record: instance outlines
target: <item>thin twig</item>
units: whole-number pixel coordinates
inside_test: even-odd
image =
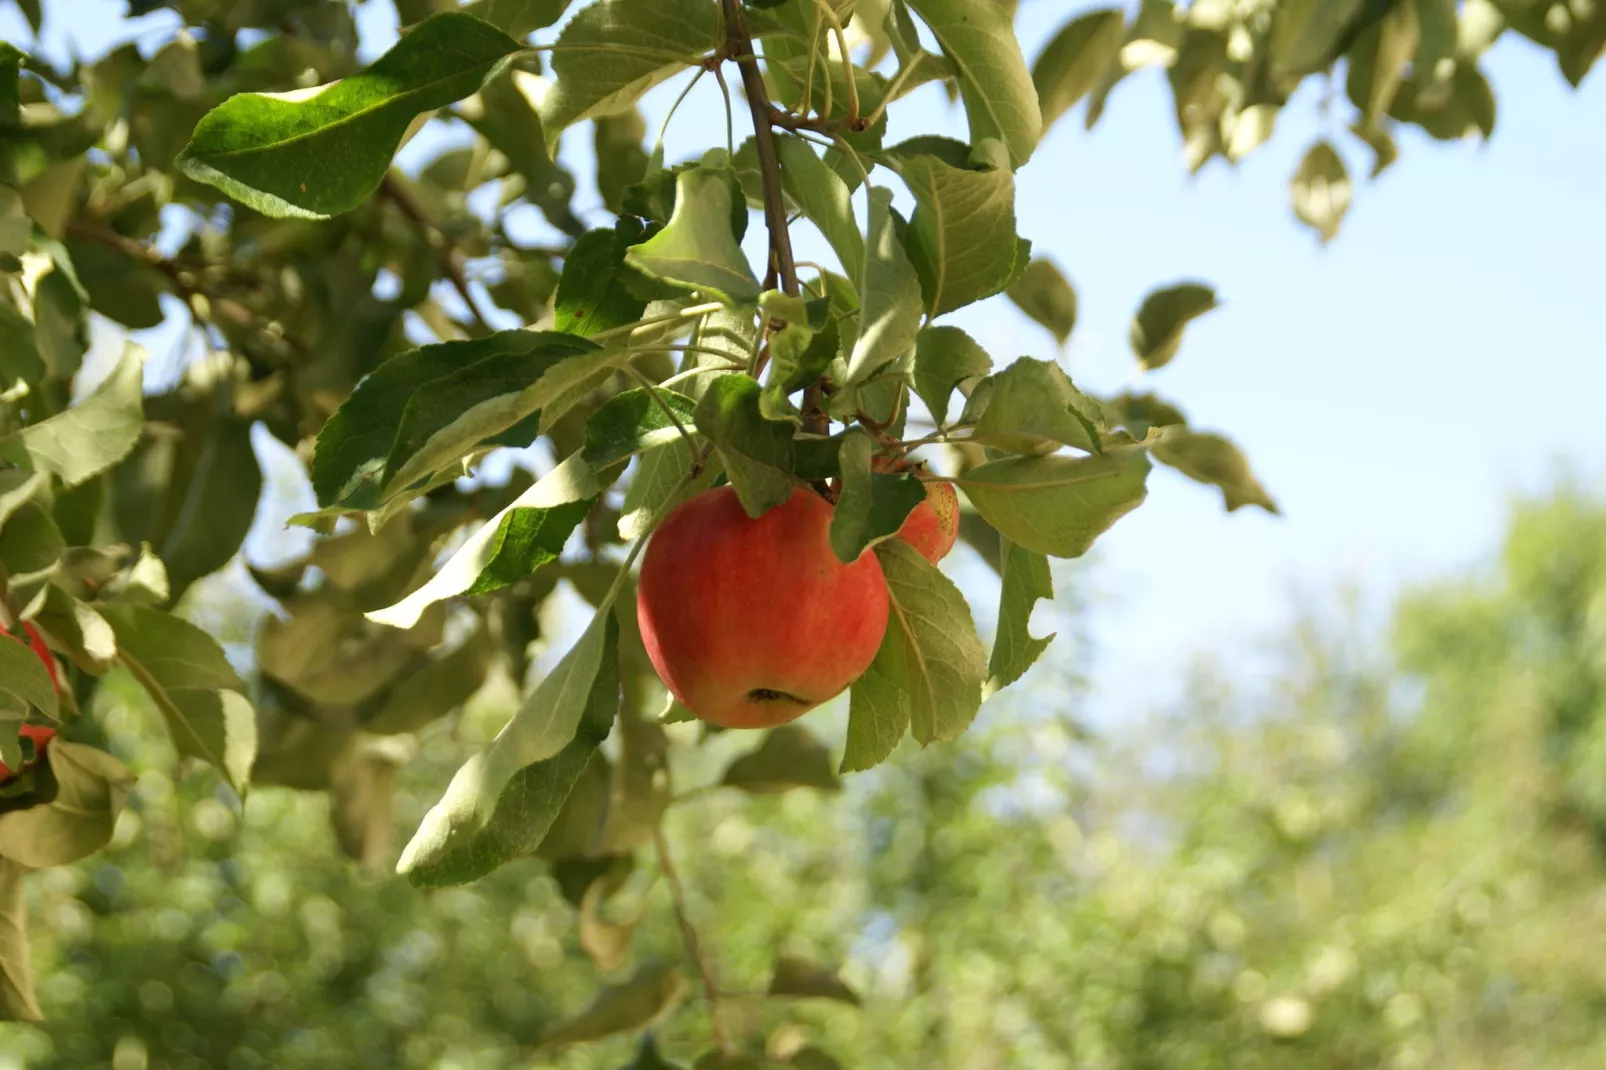
[[[709,1007],[711,1028],[718,1046],[724,1054],[733,1054],[735,1050],[725,1029],[720,1012],[720,994],[712,966],[704,954],[698,935],[689,918],[685,889],[676,871],[663,829],[659,826],[655,831],[655,844],[661,870],[670,889],[675,911],[687,952],[692,959],[704,988]]]
[[[427,217],[414,197],[397,178],[394,172],[387,172],[382,182],[380,193],[394,202],[406,217],[425,230],[427,239],[436,247],[442,270],[465,303],[471,316],[477,325],[487,331],[493,330],[480,310],[469,288],[463,269],[460,252],[440,228]]]
[[[776,153],[770,115],[776,112],[768,98],[762,75],[755,57],[744,13],[738,0],[721,0],[727,30],[726,51],[728,55],[740,57],[737,61],[753,122],[755,146],[762,182],[765,217],[769,233],[771,265],[778,274],[782,291],[792,296],[798,295],[798,283],[786,219],[779,162]]]

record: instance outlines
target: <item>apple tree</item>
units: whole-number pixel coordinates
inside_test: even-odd
[[[903,740],[950,744],[1050,646],[1028,623],[1051,589],[1050,558],[1078,558],[1142,500],[1156,462],[1219,488],[1227,508],[1276,506],[1228,437],[1191,427],[1176,403],[1147,391],[1095,396],[1050,358],[1000,359],[945,317],[1000,295],[1065,341],[1076,325],[1076,292],[1015,210],[1015,187],[1045,132],[1083,100],[1089,126],[1123,78],[1151,65],[1166,72],[1187,166],[1242,159],[1266,139],[1305,78],[1343,79],[1356,137],[1386,169],[1403,125],[1445,140],[1492,133],[1496,100],[1478,59],[1509,28],[1549,50],[1575,85],[1606,43],[1606,5],[1515,0],[1155,0],[1075,15],[1029,61],[1001,0],[398,0],[399,40],[364,67],[352,5],[321,0],[138,0],[131,13],[169,9],[177,29],[153,50],[126,45],[64,67],[22,41],[0,47],[0,628],[43,637],[44,660],[0,637],[0,793],[0,1009],[34,1017],[21,884],[27,871],[74,861],[108,842],[133,779],[96,722],[107,676],[141,690],[180,759],[209,769],[234,803],[275,788],[330,793],[337,839],[357,863],[391,866],[395,772],[411,746],[496,678],[523,689],[516,714],[463,762],[401,849],[397,870],[419,889],[461,884],[538,855],[593,913],[641,856],[656,857],[697,983],[660,961],[627,970],[629,948],[588,948],[619,975],[552,1045],[644,1028],[694,991],[708,1015],[709,1066],[743,1066],[753,1039],[721,1021],[716,964],[702,954],[662,823],[677,762],[664,722],[710,715],[677,670],[745,681],[761,648],[787,666],[831,658],[861,600],[884,616],[844,679],[807,671],[784,686],[755,677],[738,692],[793,716],[849,687],[846,735],[830,739],[792,722],[759,737],[718,783],[757,793],[821,787],[884,762]],[[259,610],[249,646],[230,650],[191,618],[187,593],[224,580],[256,518],[264,480],[256,433],[294,451],[317,502],[290,522],[318,533],[304,556],[247,572]],[[681,508],[712,495],[734,506],[702,538],[745,537],[760,574],[709,567],[696,539],[678,539],[664,574],[705,578],[637,599],[638,561]],[[1217,304],[1209,285],[1183,279],[1158,285],[1133,314],[1130,346],[1145,373],[1177,358],[1189,323]],[[1336,147],[1314,143],[1289,184],[1294,215],[1326,241],[1338,232],[1354,186]],[[935,564],[958,535],[996,570],[997,634],[984,645],[963,592]],[[93,368],[90,335],[179,323],[187,343],[175,372],[160,382],[137,345]],[[921,90],[948,93],[969,136],[886,137],[888,113]],[[551,665],[536,665],[548,599],[564,583],[593,613]],[[665,121],[711,132],[700,155],[671,160],[640,108],[646,95],[673,101]],[[757,640],[669,656],[662,635],[693,627]],[[863,598],[813,598],[816,576],[852,569],[873,577]],[[600,211],[578,208],[573,139],[587,137]],[[429,130],[453,135],[421,168],[399,166],[396,153]],[[706,77],[722,90],[723,108],[696,116],[679,104]],[[67,5],[18,2],[35,31]]]

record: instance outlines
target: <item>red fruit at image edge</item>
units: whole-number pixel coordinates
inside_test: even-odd
[[[815,493],[799,487],[786,503],[750,519],[729,486],[697,494],[672,512],[651,539],[643,560],[637,599],[638,621],[649,658],[667,687],[683,705],[706,722],[730,728],[764,728],[790,721],[846,689],[873,661],[886,628],[890,600],[878,559],[869,551],[849,565],[838,561],[827,538],[834,507]]]
[[[53,656],[38,630],[29,622],[23,622],[23,631],[27,645],[45,665],[54,685],[59,689],[61,681],[58,667]],[[56,730],[48,726],[25,724],[19,727],[19,737],[34,740],[37,754],[42,754],[45,747],[56,734]],[[14,773],[4,762],[0,762],[0,781],[10,778]],[[0,635],[12,634],[0,627]]]

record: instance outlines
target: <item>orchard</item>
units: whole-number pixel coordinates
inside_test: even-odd
[[[504,866],[559,877],[589,930],[631,866],[659,874],[684,941],[683,962],[631,961],[628,944],[587,946],[605,978],[589,1008],[543,1032],[536,1051],[639,1033],[638,1068],[669,1066],[653,1030],[693,1013],[697,1040],[669,1053],[701,1067],[838,1065],[819,1044],[773,1050],[730,1002],[689,911],[664,819],[680,756],[734,731],[752,739],[730,791],[810,791],[879,766],[909,737],[937,761],[959,760],[982,706],[1055,648],[1030,620],[1053,591],[1049,560],[1080,558],[1143,504],[1155,464],[1217,489],[1227,510],[1277,508],[1239,447],[1148,387],[1219,298],[1198,279],[1159,279],[1131,316],[1130,350],[1144,385],[1113,395],[1084,390],[1053,353],[989,353],[949,315],[980,302],[1019,311],[1064,343],[1076,326],[1075,249],[1044,248],[1016,204],[1016,183],[1055,182],[1030,161],[1057,125],[1094,124],[1127,77],[1168,80],[1186,168],[1235,165],[1268,139],[1304,82],[1323,82],[1336,133],[1310,145],[1288,187],[1296,224],[1334,240],[1361,185],[1343,161],[1364,152],[1374,179],[1394,165],[1401,130],[1448,142],[1492,135],[1497,103],[1479,60],[1503,33],[1528,38],[1577,86],[1606,44],[1606,4],[1536,0],[1160,0],[1070,15],[1034,56],[1022,49],[1008,0],[396,0],[397,41],[364,65],[353,4],[316,0],[130,0],[130,14],[166,11],[172,32],[92,56],[52,56],[23,38],[0,47],[0,1013],[37,1019],[23,896],[28,875],[102,850],[136,784],[98,719],[113,681],[139,690],[187,776],[212,778],[235,813],[276,792],[328,792],[337,842],[357,864],[426,890],[478,881]],[[396,768],[496,680],[513,680],[518,706],[392,849]],[[262,446],[271,437],[305,474],[317,502],[287,522],[317,535],[295,560],[238,564],[263,496]],[[232,571],[249,581],[250,641],[229,645],[192,618],[186,595]],[[990,567],[997,626],[988,645],[946,561],[960,540]],[[177,324],[185,344],[165,376],[133,342],[97,367],[91,341]],[[915,93],[947,94],[963,137],[890,123]],[[830,965],[777,964],[777,1002],[836,992]],[[576,592],[590,620],[549,635],[556,591]],[[32,30],[72,17],[73,3],[18,0]],[[697,154],[668,155],[665,129],[707,134]],[[846,692],[846,730],[824,731],[816,709]],[[711,111],[683,105],[696,85],[719,89]]]

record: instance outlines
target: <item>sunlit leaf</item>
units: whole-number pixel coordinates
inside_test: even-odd
[[[957,482],[988,523],[1007,538],[1027,549],[1057,557],[1080,557],[1104,531],[1142,502],[1150,464],[1145,450],[1127,446],[1099,456],[1076,458],[1061,455],[1011,458],[990,462],[968,471]]]
[[[1085,13],[1065,24],[1046,44],[1033,65],[1032,74],[1045,130],[1065,112],[1096,87],[1116,60],[1125,35],[1124,13],[1117,9],[1102,9]]]
[[[407,129],[417,115],[472,94],[500,62],[520,48],[517,42],[488,23],[458,12],[443,12],[421,22],[374,64],[356,75],[315,89],[278,94],[237,94],[202,118],[175,164],[186,176],[213,185],[260,212],[277,217],[326,218],[355,208],[376,191]]]
[[[908,5],[925,22],[956,71],[973,143],[995,137],[1005,144],[1012,167],[1019,167],[1031,157],[1043,127],[1038,95],[1017,39],[1009,10],[994,0],[908,0]]]
[[[1321,140],[1311,147],[1302,160],[1291,182],[1290,191],[1295,215],[1303,222],[1317,231],[1324,243],[1336,237],[1351,200],[1351,183],[1343,161],[1329,141]]]
[[[919,327],[920,280],[895,229],[891,190],[875,187],[870,190],[869,224],[862,268],[858,276],[860,305],[858,337],[851,352],[845,386],[863,383],[886,364],[902,356],[913,346]]]
[[[1275,515],[1280,510],[1255,477],[1247,459],[1239,448],[1228,439],[1216,434],[1194,432],[1180,425],[1165,428],[1159,440],[1150,447],[1153,458],[1178,470],[1196,481],[1216,486],[1221,490],[1227,510],[1231,512],[1246,505],[1256,505]]]
[[[918,334],[912,373],[915,389],[939,425],[946,422],[952,392],[963,383],[986,375],[992,368],[991,358],[969,335],[957,327],[939,326],[922,329]]]
[[[70,864],[97,851],[110,841],[116,819],[134,787],[134,776],[118,759],[99,749],[57,738],[50,745],[47,758],[56,787],[51,799],[29,807],[0,813],[0,858],[34,869]]]
[[[69,486],[80,484],[122,460],[138,443],[143,425],[142,388],[143,350],[129,344],[109,376],[80,402],[60,413],[18,431],[0,441],[0,454],[17,453],[24,455],[34,469],[53,473]]]
[[[728,224],[732,200],[726,173],[714,168],[698,167],[681,172],[677,177],[675,206],[669,223],[653,237],[628,249],[625,262],[645,274],[687,291],[697,291],[728,304],[748,305],[757,301],[761,287]]]
[[[1099,450],[1102,415],[1096,402],[1077,389],[1060,366],[1052,361],[1020,358],[999,372],[983,379],[973,388],[961,421],[973,425],[972,437],[978,441],[1017,453],[1050,453],[1065,445],[1091,453]]]

